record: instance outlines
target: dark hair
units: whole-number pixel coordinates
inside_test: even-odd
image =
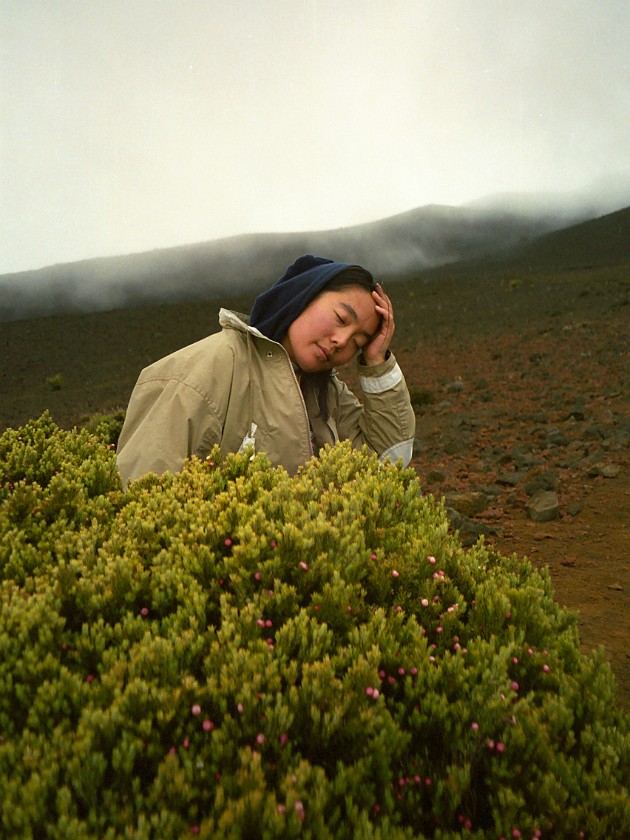
[[[320,292],[320,295],[326,292],[335,291],[341,291],[353,287],[357,287],[364,288],[370,292],[374,291],[376,287],[376,283],[370,272],[358,266],[352,266],[335,275]]]

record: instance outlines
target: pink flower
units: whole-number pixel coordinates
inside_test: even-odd
[[[514,681],[511,683],[511,687],[513,691],[518,692],[519,688],[519,686],[518,682]]]
[[[471,727],[471,728],[473,731],[477,731],[479,728],[479,724],[476,722],[472,722]]]
[[[306,562],[302,561],[299,564],[300,569],[304,571],[308,571],[309,566],[308,565]]]
[[[421,602],[421,605],[424,607],[428,607],[429,603],[428,599],[424,598],[423,598]]]
[[[265,733],[258,733],[256,737],[256,744],[260,746],[261,745],[265,743],[266,738],[264,734]]]
[[[229,548],[232,544],[232,540],[230,538],[226,538],[224,541],[224,545]]]
[[[435,564],[436,563],[436,559],[434,556],[430,555],[427,557],[427,561],[431,564]]]
[[[214,725],[212,721],[209,719],[204,719],[202,726],[203,730],[207,732],[211,731],[214,729]]]
[[[371,553],[370,558],[373,561],[377,559],[377,555],[375,553]]]
[[[543,667],[543,671],[546,673],[550,672],[548,671],[550,670],[548,665],[546,664],[544,664]]]
[[[192,715],[197,716],[201,713],[201,708],[199,704],[193,704],[192,708],[191,706],[191,711]]]
[[[392,577],[397,578],[399,577],[399,573],[397,570],[393,570],[391,574],[392,574]]]

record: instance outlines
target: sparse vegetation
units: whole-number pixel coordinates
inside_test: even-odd
[[[61,390],[64,384],[64,379],[62,373],[57,373],[45,379],[47,384],[51,390],[56,391]]]

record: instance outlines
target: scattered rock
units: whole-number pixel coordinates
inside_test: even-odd
[[[559,500],[557,494],[552,491],[538,491],[531,499],[527,506],[527,515],[532,521],[539,522],[546,522],[558,518],[559,514]]]
[[[554,447],[559,447],[568,445],[569,439],[563,430],[559,429],[549,429],[546,435],[545,444],[547,448]]]
[[[502,473],[496,477],[496,484],[505,485],[515,487],[525,479],[527,473],[520,471],[515,471],[513,472],[508,472]]]
[[[580,503],[574,503],[569,505],[568,505],[566,509],[567,513],[571,516],[576,516],[582,511],[583,507]]]
[[[557,490],[559,483],[559,478],[556,472],[551,470],[547,470],[534,475],[524,484],[524,489],[528,496],[532,496],[541,491]]]
[[[618,476],[621,470],[621,466],[614,464],[603,464],[599,463],[592,466],[588,471],[588,475],[593,477],[600,476],[607,478],[614,478]]]
[[[457,531],[460,542],[465,547],[469,547],[475,544],[481,535],[495,535],[496,531],[489,526],[469,518],[455,510],[447,507],[446,512],[452,530]]]
[[[519,450],[513,450],[511,454],[512,459],[517,468],[530,468],[535,466],[540,462],[531,452],[523,452]]]
[[[487,509],[488,503],[488,497],[482,492],[471,491],[463,493],[448,493],[444,496],[447,507],[452,508],[467,517],[473,517]]]

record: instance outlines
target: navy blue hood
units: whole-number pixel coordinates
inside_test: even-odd
[[[358,270],[371,278],[371,273],[359,266],[337,262],[321,257],[305,254],[288,267],[284,275],[269,289],[259,295],[256,299],[250,316],[249,323],[270,339],[281,343],[290,325],[327,285],[338,274],[349,269]]]

